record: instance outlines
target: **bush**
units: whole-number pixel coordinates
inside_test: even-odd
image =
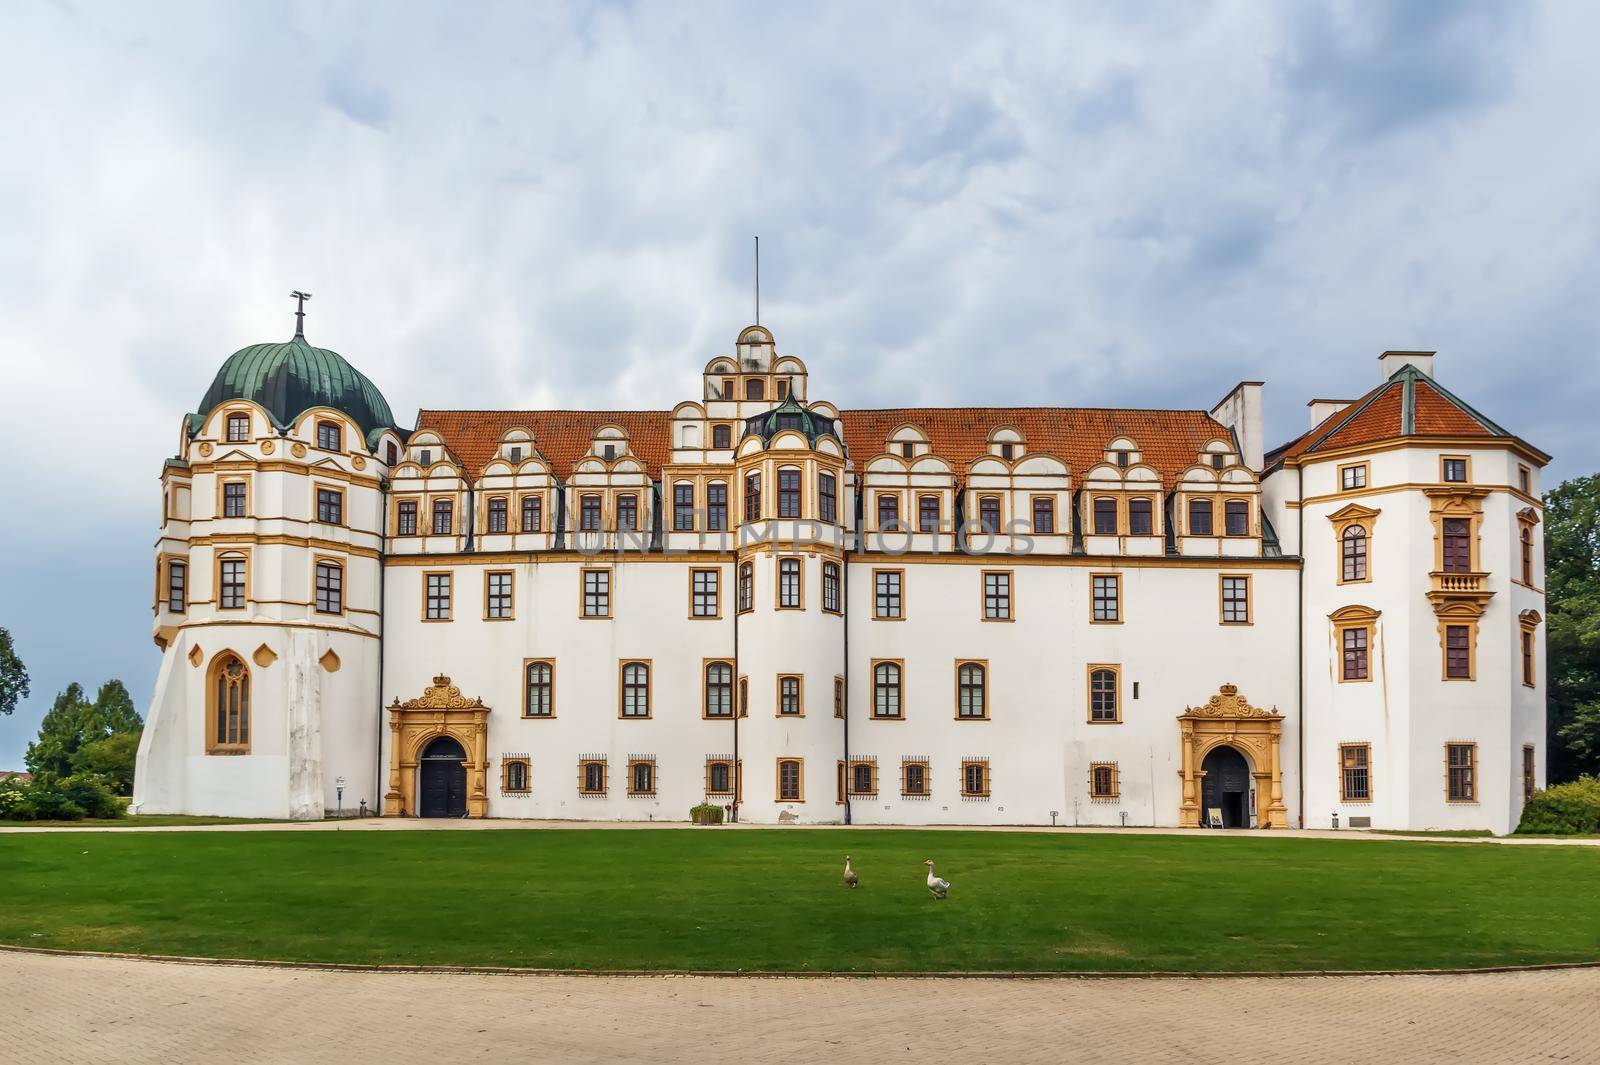
[[[1600,834],[1600,777],[1587,776],[1537,792],[1526,803],[1517,834]]]
[[[723,807],[710,803],[702,803],[691,807],[691,820],[697,824],[706,824],[717,825],[723,823]]]
[[[77,773],[63,778],[47,774],[20,786],[12,781],[0,786],[0,819],[24,821],[77,821],[85,818],[118,819],[126,814],[126,803],[116,796],[104,777],[91,773]]]

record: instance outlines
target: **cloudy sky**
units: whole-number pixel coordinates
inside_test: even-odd
[[[1600,468],[1594,343],[1600,319],[1600,136],[1595,135],[1600,9],[1590,5],[1463,4],[870,4],[104,4],[20,0],[7,5],[0,130],[0,408],[12,484],[0,523],[0,616],[32,672],[34,696],[0,726],[0,768],[14,768],[48,701],[68,682],[121,677],[143,703],[160,660],[148,632],[160,465],[221,361],[239,346],[292,333],[291,288],[311,290],[309,338],[341,352],[379,384],[403,423],[421,406],[668,406],[695,393],[698,369],[751,318],[751,235],[763,237],[763,321],[812,368],[815,394],[845,406],[975,403],[1208,407],[1241,378],[1265,378],[1274,440],[1303,428],[1308,397],[1355,395],[1375,384],[1383,348],[1437,348],[1439,379],[1555,456],[1557,478]]]

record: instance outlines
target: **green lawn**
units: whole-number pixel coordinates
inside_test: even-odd
[[[0,835],[0,942],[52,948],[342,962],[721,970],[1267,970],[1454,967],[1600,960],[1600,849],[1399,842],[959,832],[707,829],[690,831],[505,830],[470,832],[47,833]],[[954,885],[948,901],[929,898],[920,861],[931,856]],[[863,881],[856,892],[841,887],[842,857],[848,850]]]
[[[132,829],[167,826],[275,823],[288,823],[281,820],[261,818],[238,818],[215,816],[174,815],[146,815],[113,819],[88,818],[76,821],[20,821],[0,819],[0,828],[70,828],[83,827]]]

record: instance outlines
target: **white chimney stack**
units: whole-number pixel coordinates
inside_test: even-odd
[[[1313,399],[1307,404],[1310,411],[1310,428],[1315,428],[1331,417],[1347,408],[1354,401],[1339,399]]]
[[[1262,397],[1263,381],[1242,381],[1211,410],[1210,414],[1219,422],[1231,429],[1238,440],[1241,462],[1250,469],[1261,472],[1265,450]]]
[[[1413,365],[1429,378],[1433,377],[1433,363],[1436,352],[1430,351],[1387,351],[1378,357],[1382,368],[1383,381],[1387,381],[1404,366]]]

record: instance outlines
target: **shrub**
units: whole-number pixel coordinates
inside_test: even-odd
[[[87,817],[114,819],[124,817],[126,810],[125,801],[116,796],[104,777],[90,773],[78,773],[63,778],[46,774],[24,785],[8,782],[0,787],[0,819],[27,821],[61,820],[76,821]]]
[[[115,819],[123,816],[125,808],[106,779],[97,773],[78,772],[57,781],[55,791],[68,802],[81,808],[88,817],[108,819]]]
[[[14,811],[24,799],[25,786],[14,778],[0,783],[0,820],[17,819]]]
[[[1536,792],[1525,805],[1517,834],[1600,834],[1600,777],[1588,776]]]
[[[714,825],[723,823],[723,807],[710,803],[702,803],[691,807],[691,820],[697,824],[710,824]]]

